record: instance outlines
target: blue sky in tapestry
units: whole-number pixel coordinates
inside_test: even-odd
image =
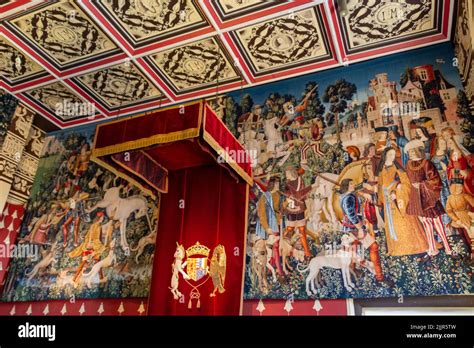
[[[454,56],[451,43],[447,43],[426,48],[419,49],[405,53],[394,54],[387,57],[377,59],[364,62],[351,64],[347,67],[336,68],[272,83],[227,93],[227,95],[232,97],[236,100],[240,99],[241,93],[250,93],[255,103],[259,104],[263,104],[269,93],[276,91],[281,94],[290,94],[299,97],[303,91],[301,87],[310,81],[316,81],[319,85],[319,90],[322,91],[331,83],[338,78],[345,78],[355,84],[358,88],[355,98],[362,102],[367,99],[368,89],[368,81],[374,78],[375,74],[387,72],[389,81],[400,81],[400,74],[408,67],[413,67],[426,64],[426,57],[430,57],[435,69],[440,69],[448,81],[457,87],[457,89],[463,89],[458,70],[454,65]],[[330,104],[325,103],[326,107]]]

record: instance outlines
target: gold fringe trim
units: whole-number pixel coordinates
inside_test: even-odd
[[[199,136],[199,127],[163,134],[157,134],[147,138],[143,138],[107,146],[102,148],[94,148],[92,151],[92,158],[100,157],[111,154],[114,154],[151,146],[153,145],[171,142],[193,138]]]
[[[105,155],[137,149],[141,147],[146,147],[157,144],[170,142],[198,137],[201,126],[203,111],[203,100],[181,104],[155,110],[157,113],[173,109],[178,109],[182,107],[199,104],[197,127],[174,132],[154,135],[150,137],[139,139],[100,148],[96,148],[97,140],[100,128],[102,127],[132,119],[136,119],[142,117],[149,116],[155,112],[153,111],[135,116],[120,119],[104,123],[97,125],[94,140],[92,152],[92,157],[100,157]]]
[[[117,169],[98,158],[91,157],[91,160],[99,165],[112,172],[116,175],[126,180],[137,187],[145,193],[155,200],[157,197],[152,191],[144,187],[138,182],[132,178],[117,170]]]
[[[228,154],[210,134],[204,129],[203,136],[204,140],[218,153],[218,155],[222,157],[244,180],[251,186],[253,185],[253,179],[239,166],[235,160],[231,158]]]

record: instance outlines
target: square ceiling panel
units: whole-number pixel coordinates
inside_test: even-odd
[[[27,80],[38,77],[48,75],[42,67],[31,59],[29,56],[20,51],[8,40],[0,36],[0,78],[5,80],[9,85],[14,86]]]
[[[348,15],[343,17],[338,14],[338,19],[343,35],[343,42],[345,51],[349,54],[383,46],[389,44],[410,40],[434,34],[441,32],[442,8],[441,8],[443,1],[437,0],[420,0],[416,1],[404,0],[395,1],[385,0],[350,0],[347,2],[348,10]]]
[[[170,86],[174,93],[178,95],[204,88],[241,80],[240,75],[234,67],[232,61],[227,52],[216,37],[213,37],[194,42],[181,46],[163,51],[145,58],[145,59],[154,69],[157,74]]]
[[[130,106],[155,100],[158,100],[163,97],[162,93],[152,84],[132,62],[127,62],[83,75],[73,79],[78,85],[94,96],[94,99],[101,103],[104,107],[110,111],[114,111],[124,106]]]
[[[78,118],[85,118],[79,112],[75,112],[73,115],[67,112],[71,108],[76,107],[78,111],[80,107],[87,107],[87,104],[75,93],[60,82],[56,82],[27,91],[23,95],[35,104],[43,108],[51,114],[54,115],[63,121],[69,121]]]
[[[55,3],[47,2],[45,6],[37,10],[29,12],[20,17],[11,19],[4,24],[9,30],[35,50],[42,57],[59,70],[70,68],[86,62],[96,61],[100,58],[104,58],[120,52],[117,47],[104,32],[99,29],[90,18],[86,16],[79,6],[73,2],[60,1]]]
[[[133,0],[127,1],[106,0],[102,1],[90,1],[119,32],[134,49],[165,39],[178,35],[191,32],[209,26],[199,7],[195,1],[187,0]]]
[[[323,23],[319,7],[315,6],[240,29],[233,31],[230,35],[241,53],[254,76],[260,76],[303,65],[331,59],[332,55],[326,34],[322,27]]]

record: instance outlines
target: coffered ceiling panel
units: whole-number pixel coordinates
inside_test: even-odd
[[[61,1],[54,4],[49,4],[40,9],[6,22],[5,26],[27,43],[36,49],[38,53],[48,60],[57,68],[61,70],[91,60],[105,57],[119,52],[117,47],[94,23],[91,19],[87,17],[77,4],[71,2]]]
[[[348,15],[341,16],[336,0],[299,0],[287,1],[235,0],[32,0],[0,1],[0,87],[15,95],[30,107],[62,128],[115,116],[146,112],[170,104],[198,98],[210,97],[219,93],[317,71],[449,40],[451,31],[454,0],[346,0]],[[96,113],[74,113],[57,105],[84,105],[83,110],[92,104]]]
[[[238,73],[232,64],[226,52],[223,48],[218,39],[213,37],[202,40],[160,52],[147,58],[147,61],[151,63],[155,68],[160,77],[165,80],[176,94],[192,91],[203,88],[240,80]]]
[[[60,82],[57,82],[33,89],[23,94],[35,104],[60,118],[62,121],[66,121],[74,119],[78,117],[84,117],[87,115],[72,115],[66,112],[76,106],[84,107],[85,101],[79,97],[76,93],[73,92]],[[78,114],[82,112],[84,110],[78,110]],[[87,116],[91,116],[88,113]]]
[[[0,36],[0,78],[6,79],[6,82],[14,85],[28,78],[32,78],[34,76],[43,76],[47,75],[44,69],[38,64],[18,49],[8,40]]]
[[[325,32],[321,29],[322,25],[321,15],[317,6],[306,9],[240,29],[230,33],[244,57],[254,76],[259,76],[277,71],[281,71],[289,68],[332,58]]]
[[[344,35],[344,44],[347,52],[356,52],[371,47],[376,47],[385,45],[390,42],[399,42],[408,38],[414,38],[440,32],[442,16],[439,16],[442,1],[434,0],[420,0],[416,1],[404,0],[397,1],[381,0],[350,0],[348,3],[348,15],[344,17],[338,15]]]
[[[207,20],[202,13],[198,5],[189,0],[165,0],[159,1],[137,0],[123,1],[108,0],[104,1],[94,1],[92,2],[104,15],[108,19],[113,23],[128,42],[135,48],[167,38],[208,26]]]
[[[74,78],[74,81],[94,96],[95,99],[111,111],[116,110],[124,106],[134,105],[152,100],[159,100],[163,95],[140,71],[132,62],[128,62],[96,71]]]

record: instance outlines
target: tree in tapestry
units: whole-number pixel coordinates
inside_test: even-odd
[[[59,132],[47,138],[18,240],[19,245],[31,245],[36,252],[31,257],[13,259],[4,288],[3,301],[23,301],[80,298],[104,298],[147,297],[149,290],[154,249],[154,238],[146,238],[154,233],[157,225],[158,199],[144,196],[139,190],[115,174],[101,167],[90,160],[95,127],[88,127],[77,130]],[[114,220],[118,210],[128,210],[128,219]],[[121,231],[125,231],[125,244],[121,236]]]
[[[473,132],[465,125],[472,118],[468,110],[458,71],[449,62],[453,61],[452,47],[446,44],[261,86],[227,94],[220,114],[252,156],[255,182],[249,203],[248,240],[245,286],[245,298],[250,299],[272,298],[279,299],[383,297],[409,295],[465,294],[473,292],[472,271],[472,239],[474,235],[474,206],[473,157],[467,148]]]

